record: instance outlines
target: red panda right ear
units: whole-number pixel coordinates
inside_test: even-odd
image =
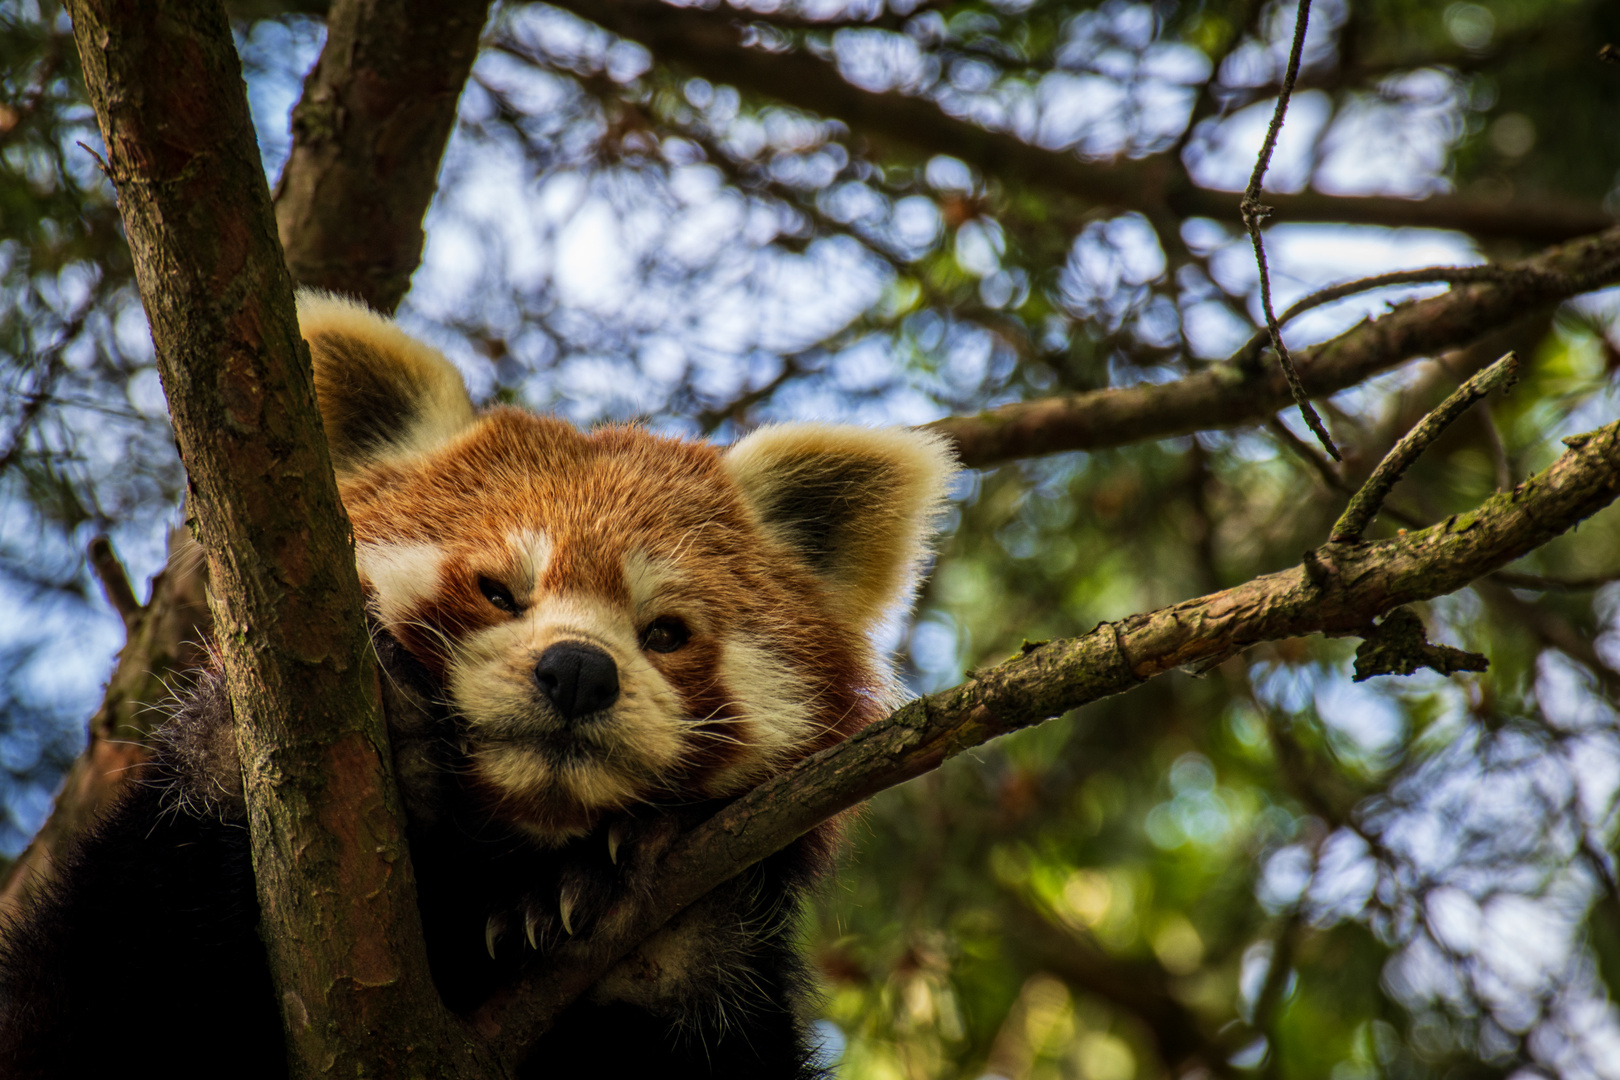
[[[915,430],[877,430],[834,424],[800,423],[761,427],[726,450],[724,466],[763,530],[816,576],[843,613],[854,624],[869,630],[902,600],[909,600],[956,464],[948,444],[939,436]]]
[[[325,293],[305,291],[297,296],[301,333],[310,347],[317,399],[336,472],[341,477],[378,463],[427,452],[465,430],[476,417],[461,374],[436,350],[408,336],[396,324],[359,303]]]

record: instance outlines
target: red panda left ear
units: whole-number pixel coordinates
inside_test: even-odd
[[[937,435],[906,429],[877,430],[830,424],[785,424],[762,428],[734,444],[725,454],[725,467],[767,535],[784,546],[823,582],[841,611],[865,629],[875,624],[899,601],[909,599],[952,473],[957,469],[947,442]]]
[[[406,334],[391,320],[354,301],[323,293],[304,291],[297,296],[301,332],[310,347],[318,407],[321,412],[335,471],[341,477],[372,465],[429,451],[468,428],[476,417],[461,374],[438,351]]]

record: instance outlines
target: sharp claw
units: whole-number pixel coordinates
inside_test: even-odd
[[[495,943],[498,938],[505,933],[505,918],[499,915],[491,915],[486,924],[485,936],[486,948],[491,959],[496,959]]]
[[[618,852],[623,839],[624,828],[622,824],[615,824],[609,828],[607,836],[608,851],[610,862],[617,866],[618,858]]]
[[[575,902],[575,898],[570,891],[564,891],[560,897],[559,903],[561,920],[565,932],[572,936],[574,932],[571,923],[571,915]]]
[[[525,919],[525,933],[528,943],[531,948],[538,949],[536,941],[536,930],[539,919],[538,913],[532,909],[527,915]]]

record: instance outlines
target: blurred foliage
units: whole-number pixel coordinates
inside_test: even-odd
[[[848,1080],[1244,1075],[1319,1078],[1620,1074],[1620,896],[1612,853],[1620,788],[1620,586],[1589,585],[1620,573],[1620,515],[1610,511],[1514,567],[1583,586],[1534,590],[1489,581],[1420,609],[1433,637],[1489,656],[1488,674],[1350,682],[1352,642],[1315,639],[1265,645],[1200,677],[1176,675],[1002,741],[875,801],[857,826],[851,862],[805,927],[828,984],[822,1029]],[[428,221],[429,248],[402,317],[451,353],[479,395],[561,412],[582,423],[621,418],[725,438],[763,419],[816,416],[904,424],[1046,394],[1175,379],[1229,353],[1254,328],[1256,270],[1235,227],[1069,201],[867,133],[861,116],[828,117],[691,76],[681,65],[551,7],[507,4],[489,30]],[[137,575],[155,571],[182,483],[65,19],[55,3],[27,0],[0,9],[0,848],[14,852],[42,817],[118,636],[81,556],[90,535],[109,531]],[[1259,426],[1019,463],[964,478],[920,611],[897,637],[911,687],[937,690],[1019,648],[1292,565],[1343,508],[1285,418]],[[924,97],[946,111],[1088,160],[1144,159],[1226,191],[1241,187],[1275,96],[1295,5],[1245,1],[828,3],[708,9],[758,47],[817,56],[858,86]],[[1269,181],[1275,189],[1620,205],[1620,67],[1599,65],[1597,47],[1620,40],[1620,6],[1606,0],[1316,0],[1299,89]],[[1551,461],[1561,438],[1620,412],[1613,294],[1527,315],[1508,337],[1530,362],[1518,388],[1469,415],[1427,453],[1390,501],[1408,520],[1437,521]],[[1267,241],[1282,303],[1318,285],[1387,269],[1511,256],[1526,246],[1436,232],[1276,222]],[[307,7],[257,3],[233,9],[269,174],[287,153],[287,115],[322,36]],[[1412,364],[1325,403],[1353,483],[1460,375],[1439,364]],[[1429,288],[1350,299],[1290,326],[1290,343],[1307,344]]]

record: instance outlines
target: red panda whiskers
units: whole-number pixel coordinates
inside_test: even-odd
[[[952,466],[943,441],[924,433],[802,423],[760,428],[725,448],[612,424],[583,433],[564,421],[505,406],[476,410],[453,364],[385,319],[349,302],[305,293],[298,310],[340,495],[350,519],[373,639],[433,977],[450,1007],[468,1012],[517,972],[517,959],[494,946],[502,931],[526,939],[529,963],[545,963],[556,942],[611,916],[621,895],[657,888],[645,858],[692,819],[883,715],[893,695],[891,670],[870,635],[910,598]],[[120,1055],[139,1035],[126,1002],[160,990],[171,1014],[197,1018],[176,1078],[202,1080],[228,1055],[284,1075],[281,1020],[258,937],[231,703],[216,662],[173,714],[153,768],[92,838],[95,850],[68,866],[57,898],[0,941],[0,1071],[19,1059],[27,1075],[117,1075]],[[711,1076],[728,1080],[808,1080],[811,1055],[798,1012],[810,975],[791,931],[805,888],[831,860],[840,824],[827,824],[700,899],[622,961],[537,1046],[519,1076]],[[152,932],[130,945],[139,959],[107,969],[102,952],[81,948],[83,925],[113,925],[131,909],[147,913]],[[194,938],[199,920],[229,943],[225,963]],[[82,1039],[83,1015],[97,1015],[104,1039]],[[201,556],[195,545],[179,546],[174,566]],[[256,1034],[235,1046],[243,1022]]]

